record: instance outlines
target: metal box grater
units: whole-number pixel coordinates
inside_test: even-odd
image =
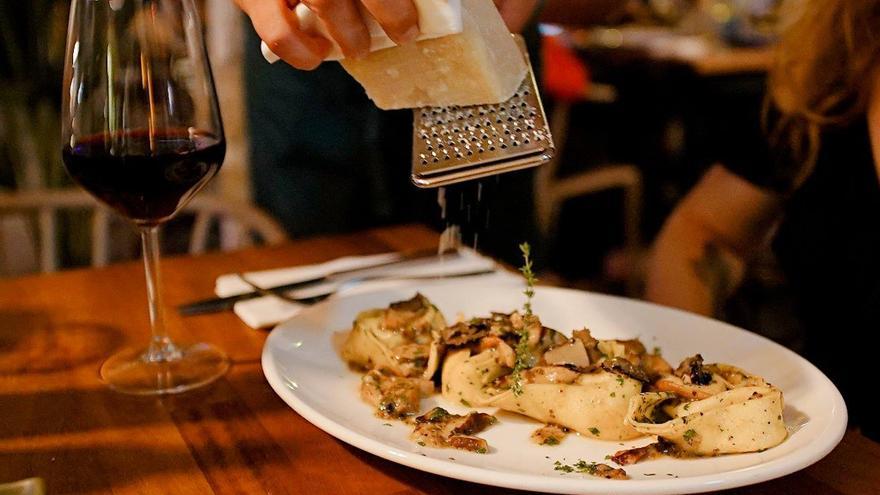
[[[424,188],[438,187],[503,173],[542,165],[551,159],[555,150],[527,51],[521,37],[516,38],[528,66],[528,73],[520,87],[512,98],[499,104],[466,106],[428,107],[414,110],[412,180],[415,185]]]

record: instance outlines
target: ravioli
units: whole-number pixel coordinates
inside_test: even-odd
[[[478,330],[488,324],[476,318],[468,323],[475,328],[470,334],[481,336],[469,346],[449,351],[443,363],[441,393],[447,400],[475,407],[494,407],[528,416],[541,422],[566,427],[590,438],[606,440],[627,440],[643,435],[624,422],[630,401],[642,391],[643,382],[624,373],[622,363],[628,363],[631,370],[637,368],[623,357],[638,351],[631,344],[623,341],[599,341],[591,337],[588,331],[580,330],[577,338],[568,339],[558,332],[535,323],[527,330],[528,321],[513,313],[508,316],[510,325],[498,325],[498,315],[493,316],[497,331]],[[521,393],[517,394],[513,389],[511,380],[516,356],[511,346],[524,330],[532,343],[528,350],[535,364],[521,372]],[[467,334],[460,329],[456,335]]]
[[[402,377],[421,377],[429,380],[438,369],[441,351],[439,341],[440,333],[447,325],[442,313],[426,298],[419,293],[412,299],[391,304],[387,309],[374,309],[361,312],[355,319],[353,326],[342,347],[341,354],[343,359],[351,365],[366,370],[381,370]]]
[[[656,435],[666,442],[673,444],[681,453],[703,456],[761,451],[776,446],[786,439],[787,433],[783,418],[784,401],[782,391],[768,383],[762,378],[732,366],[723,364],[702,365],[702,356],[697,355],[684,361],[677,371],[680,376],[663,377],[656,384],[666,383],[657,388],[675,388],[675,392],[667,391],[641,393],[631,402],[626,417],[626,424],[643,434]],[[677,378],[678,386],[670,387],[669,382],[676,383]],[[694,377],[703,382],[694,384]]]

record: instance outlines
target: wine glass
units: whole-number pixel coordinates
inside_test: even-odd
[[[90,194],[131,220],[141,233],[152,338],[147,349],[126,349],[105,360],[99,373],[107,385],[118,391],[142,395],[176,393],[210,383],[224,374],[230,365],[225,353],[207,343],[179,347],[170,339],[165,325],[159,266],[159,225],[171,218],[217,173],[225,154],[225,142],[215,89],[205,47],[201,23],[193,0],[71,0],[63,91],[62,127],[63,161],[71,177]]]

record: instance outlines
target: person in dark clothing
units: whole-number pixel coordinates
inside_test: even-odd
[[[796,296],[797,310],[806,334],[806,356],[832,379],[846,398],[852,423],[859,424],[866,435],[880,441],[880,433],[869,411],[871,391],[876,385],[868,365],[875,358],[880,327],[880,145],[880,37],[880,0],[807,0],[802,13],[782,39],[769,81],[769,109],[765,120],[767,157],[747,157],[736,151],[743,143],[730,143],[725,162],[712,167],[673,212],[656,240],[648,271],[646,297],[651,300],[712,316],[742,279],[747,261],[770,244]]]

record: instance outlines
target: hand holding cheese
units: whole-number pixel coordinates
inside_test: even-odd
[[[329,35],[347,58],[360,58],[370,52],[371,36],[364,16],[368,15],[379,24],[387,36],[397,43],[404,43],[415,40],[419,35],[418,14],[412,0],[302,0],[302,4],[317,15]],[[296,0],[236,0],[238,5],[250,18],[258,34],[272,52],[294,67],[309,70],[318,66],[327,56],[333,48],[333,43],[320,34],[312,32],[300,25],[295,9],[300,2]]]

